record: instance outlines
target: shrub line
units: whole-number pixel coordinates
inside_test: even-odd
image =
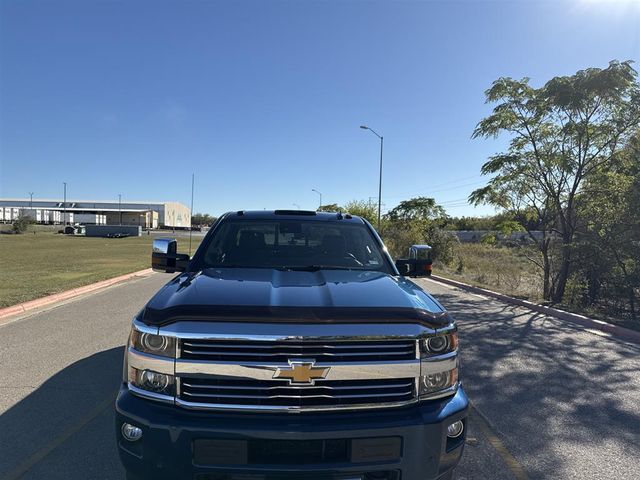
[[[68,290],[47,296],[0,309],[0,319],[15,315],[48,305],[83,295],[87,293],[94,292],[101,290],[113,285],[130,279],[135,277],[147,275],[152,272],[151,268],[146,269],[115,277],[80,287]]]
[[[592,318],[558,309],[534,303],[529,301],[511,297],[507,295],[440,276],[432,275],[430,279],[479,294],[494,298],[509,304],[516,305],[563,320],[578,324],[586,328],[607,333],[617,338],[637,344],[640,344],[640,332]]]

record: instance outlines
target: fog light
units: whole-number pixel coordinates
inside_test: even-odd
[[[447,436],[450,438],[455,438],[459,437],[462,433],[464,429],[464,425],[462,421],[457,421],[447,427]]]
[[[431,390],[435,390],[445,388],[449,383],[449,371],[445,372],[441,372],[429,375],[426,375],[423,379],[425,387]]]
[[[168,386],[169,382],[169,378],[167,375],[148,370],[144,370],[142,374],[142,385],[148,390],[155,391],[159,392],[164,390]]]
[[[129,441],[133,442],[139,440],[142,436],[142,430],[138,427],[135,426],[128,423],[123,423],[121,428],[121,432],[124,438]]]

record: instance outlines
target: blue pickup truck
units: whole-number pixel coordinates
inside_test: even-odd
[[[217,219],[193,257],[178,253],[175,239],[157,239],[153,244],[152,265],[155,270],[176,274],[134,318],[124,360],[123,380],[115,407],[115,422],[118,450],[129,479],[250,480],[450,480],[464,450],[469,404],[458,377],[458,342],[456,324],[442,306],[408,277],[426,275],[428,270],[418,259],[392,260],[377,233],[366,220],[349,214],[275,210],[230,212]]]

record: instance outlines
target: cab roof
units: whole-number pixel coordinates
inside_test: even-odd
[[[348,213],[336,212],[319,212],[304,210],[239,210],[241,211],[229,212],[223,216],[226,218],[252,219],[261,219],[259,220],[271,219],[275,220],[286,219],[305,221],[320,221],[335,222],[364,223],[362,218]]]

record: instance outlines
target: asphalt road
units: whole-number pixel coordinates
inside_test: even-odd
[[[570,324],[425,280],[420,282],[454,313],[459,322],[463,380],[474,405],[465,455],[457,473],[457,479],[640,479],[640,348],[579,330]],[[121,375],[121,360],[131,318],[169,276],[154,274],[0,326],[0,479],[124,479],[117,455],[114,441],[112,403]]]

